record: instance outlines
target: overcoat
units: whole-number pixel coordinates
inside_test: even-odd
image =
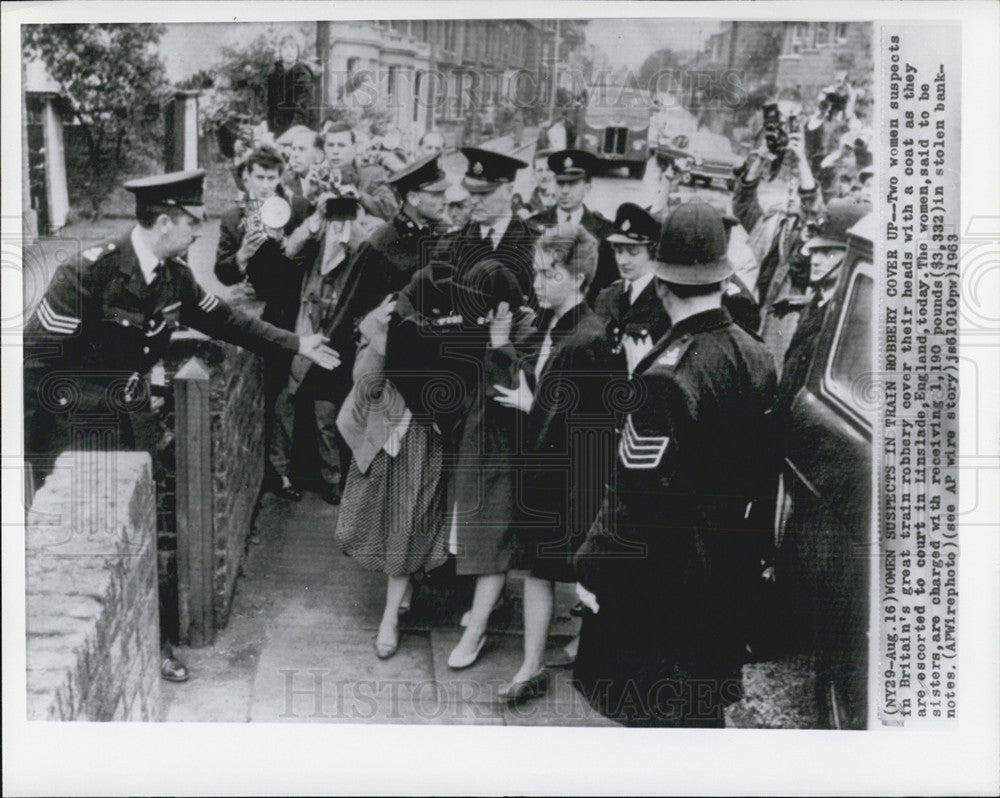
[[[583,302],[563,314],[550,329],[551,350],[539,373],[537,367],[545,335],[551,323],[552,311],[543,311],[538,318],[536,328],[520,347],[509,345],[490,352],[499,370],[506,370],[515,385],[518,371],[523,370],[534,397],[531,410],[521,417],[518,465],[520,506],[518,536],[524,564],[538,577],[559,581],[575,581],[571,559],[598,512],[613,461],[615,439],[615,396],[628,389],[626,377],[612,362],[602,320]]]

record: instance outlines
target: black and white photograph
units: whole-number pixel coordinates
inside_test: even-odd
[[[501,793],[736,789],[725,775],[681,766],[677,783],[647,760],[644,786],[587,773],[591,749],[693,745],[707,764],[713,739],[766,752],[765,729],[802,748],[965,728],[980,697],[995,726],[996,697],[971,686],[981,667],[996,669],[995,629],[964,622],[967,604],[995,621],[996,585],[972,573],[996,558],[996,400],[1000,220],[994,150],[971,198],[959,170],[969,170],[969,80],[995,86],[997,49],[978,78],[965,42],[974,16],[996,20],[996,6],[967,2],[932,23],[904,3],[895,19],[806,4],[639,4],[586,3],[488,9],[487,4],[175,4],[90,5],[49,1],[4,31],[4,554],[23,583],[7,581],[4,642],[19,651],[4,667],[5,713],[37,735],[72,728],[155,735],[161,756],[192,730],[205,752],[239,723],[270,756],[268,739],[374,741],[339,783],[285,781],[285,790]],[[494,781],[389,776],[424,749],[438,771],[478,742],[495,750]],[[522,780],[536,733],[567,782]],[[262,790],[283,782],[277,769],[255,787],[187,777],[177,789]],[[967,792],[991,791],[981,769],[968,771]],[[985,663],[958,655],[984,633]],[[744,790],[794,790],[790,776],[777,778]],[[783,769],[781,747],[760,755]]]

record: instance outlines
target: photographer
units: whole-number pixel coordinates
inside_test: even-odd
[[[358,199],[326,193],[318,197],[315,210],[285,241],[285,254],[306,265],[301,281],[288,280],[298,291],[299,305],[293,329],[321,332],[326,340],[339,340],[348,364],[331,380],[311,369],[308,361],[298,357],[293,358],[287,377],[275,402],[274,431],[268,451],[268,460],[275,473],[282,476],[288,498],[301,497],[300,488],[293,483],[292,443],[296,424],[305,421],[315,425],[316,434],[308,437],[316,441],[319,466],[318,494],[329,504],[339,504],[341,479],[349,462],[349,454],[336,427],[336,420],[340,405],[350,388],[350,370],[354,353],[353,321],[343,310],[350,303],[354,249],[350,243],[352,226],[358,211]]]
[[[401,208],[386,181],[389,172],[383,166],[376,164],[358,164],[356,132],[346,123],[339,122],[326,125],[321,135],[324,167],[329,174],[331,183],[337,187],[354,186],[361,206],[369,215],[384,220],[391,220]]]
[[[803,133],[785,134],[787,148],[776,147],[774,143],[784,138],[766,130],[767,142],[751,154],[742,168],[733,196],[733,213],[748,234],[748,244],[759,262],[754,289],[761,308],[761,334],[780,367],[799,312],[806,302],[806,290],[808,283],[808,260],[800,253],[806,224],[816,218],[822,210],[822,200],[806,156]],[[756,196],[763,171],[779,156],[793,156],[798,186],[790,185],[786,202],[765,212]]]
[[[308,203],[300,197],[286,197],[280,184],[285,161],[272,147],[262,146],[252,151],[245,163],[244,179],[247,195],[245,199],[225,212],[220,220],[220,233],[214,272],[223,285],[232,285],[247,281],[257,298],[266,303],[260,319],[292,332],[299,307],[299,296],[296,276],[301,274],[302,264],[293,258],[287,257],[282,248],[284,239],[306,219],[310,211]],[[291,357],[280,352],[264,359],[265,393],[265,439],[272,436],[274,402],[288,374]],[[265,224],[264,203],[276,197],[282,197],[291,212],[283,229],[270,228]],[[269,474],[270,479],[287,498],[295,498],[290,481],[281,479],[282,474]]]

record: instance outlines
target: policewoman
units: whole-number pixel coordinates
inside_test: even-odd
[[[240,313],[200,287],[182,256],[200,233],[205,214],[202,199],[203,170],[192,170],[133,180],[124,187],[135,195],[137,224],[125,237],[89,249],[59,267],[24,329],[24,374],[25,450],[36,491],[51,471],[57,455],[68,450],[151,450],[155,444],[155,428],[150,411],[149,371],[165,354],[172,332],[183,324],[260,353],[299,352],[327,370],[339,364],[337,353],[323,345],[321,334],[302,337]],[[165,645],[160,675],[172,681],[184,681],[189,675]],[[161,603],[161,636],[176,629],[176,616]]]
[[[768,533],[750,528],[751,509],[768,488],[764,475],[769,445],[766,420],[774,398],[776,378],[770,354],[758,338],[737,326],[721,302],[724,283],[733,270],[726,256],[726,234],[720,214],[705,203],[690,203],[677,207],[663,223],[656,268],[656,290],[672,323],[671,330],[637,363],[633,376],[642,403],[626,415],[612,479],[602,509],[576,557],[579,597],[592,612],[585,615],[574,676],[578,688],[596,709],[624,724],[640,726],[724,726],[723,708],[742,696],[740,672],[748,627],[744,614]]]

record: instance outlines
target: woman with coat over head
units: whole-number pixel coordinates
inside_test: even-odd
[[[509,314],[498,313],[491,326],[492,360],[513,375],[514,390],[495,384],[495,402],[522,412],[519,452],[524,452],[519,483],[523,488],[518,536],[524,566],[530,569],[524,584],[524,660],[510,682],[500,688],[500,698],[513,705],[545,692],[549,678],[544,666],[545,647],[553,611],[555,581],[575,582],[571,558],[597,513],[613,459],[615,398],[627,382],[616,372],[605,337],[604,323],[583,300],[598,263],[598,242],[582,227],[541,239],[536,246],[534,288],[541,310],[534,333],[519,347],[509,341]]]
[[[387,329],[395,302],[388,298],[360,322],[361,344],[357,352],[353,373],[354,384],[337,419],[337,427],[353,453],[335,534],[336,542],[365,569],[383,571],[387,577],[386,601],[375,645],[377,657],[385,660],[396,652],[399,642],[398,617],[410,584],[411,575],[440,566],[446,559],[446,536],[441,437],[429,421],[415,417],[384,371]]]

